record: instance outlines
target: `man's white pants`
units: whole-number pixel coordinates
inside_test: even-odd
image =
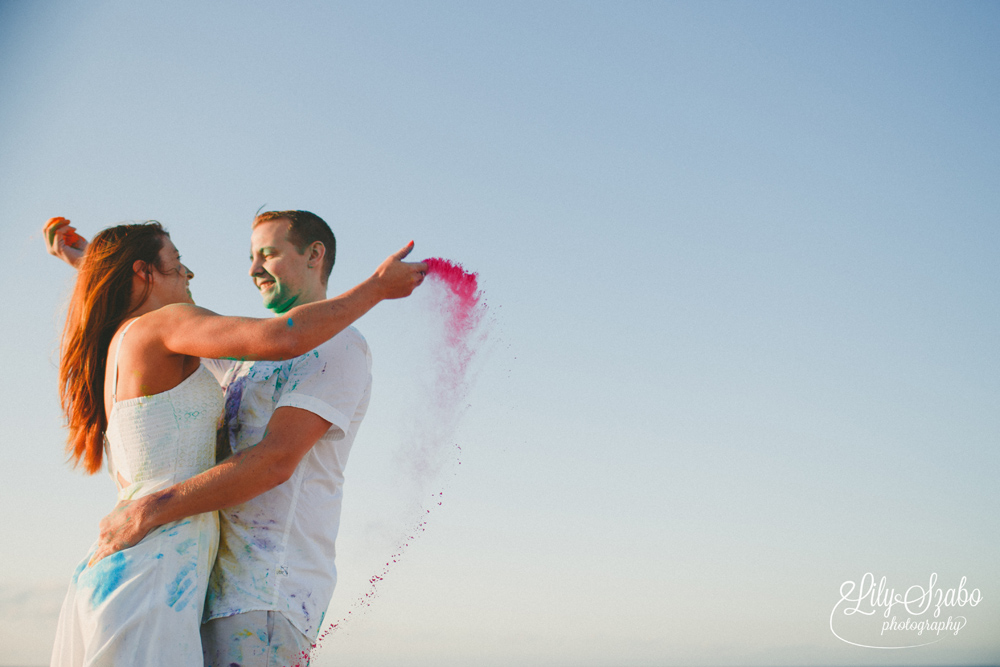
[[[251,611],[227,617],[213,619],[201,626],[202,645],[205,667],[308,667],[312,642],[296,628],[281,612],[267,611]]]

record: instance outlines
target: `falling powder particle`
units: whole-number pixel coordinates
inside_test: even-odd
[[[450,454],[457,465],[461,465],[461,447],[450,439],[461,415],[469,406],[465,399],[469,389],[470,373],[476,354],[488,336],[483,317],[488,309],[478,285],[478,274],[464,269],[462,265],[443,258],[423,259],[427,266],[427,286],[421,289],[428,294],[423,303],[429,303],[435,317],[441,321],[442,339],[434,347],[434,366],[432,390],[427,397],[431,403],[418,418],[427,421],[415,425],[413,441],[407,444],[407,473],[425,488],[437,478],[443,463],[442,458]],[[429,503],[426,495],[421,495],[423,502],[416,500],[421,510],[419,516],[403,535],[378,571],[369,577],[367,591],[354,601],[346,615],[327,626],[317,639],[314,650],[330,635],[343,627],[355,611],[363,611],[370,607],[378,592],[378,588],[411,543],[426,530],[431,508],[443,505],[443,491],[431,494]]]

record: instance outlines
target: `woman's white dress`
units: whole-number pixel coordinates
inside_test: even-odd
[[[141,666],[199,667],[202,663],[200,629],[208,579],[217,551],[219,529],[216,511],[189,517],[154,529],[141,542],[87,567],[95,543],[75,572],[60,614],[51,663],[53,667]],[[114,403],[110,416],[105,447],[109,471],[119,485],[119,500],[137,498],[180,482],[211,467],[215,461],[216,435],[224,405],[221,387],[203,365],[170,391]]]

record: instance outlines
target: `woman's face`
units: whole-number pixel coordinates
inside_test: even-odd
[[[165,237],[164,242],[159,254],[159,266],[154,268],[153,278],[154,284],[153,288],[165,303],[194,303],[188,284],[194,275],[180,260],[179,252],[172,242],[169,237]]]

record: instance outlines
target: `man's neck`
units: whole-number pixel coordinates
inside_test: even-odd
[[[280,311],[272,311],[275,317],[284,316],[287,311],[294,307],[325,300],[326,298],[326,286],[322,286],[317,289],[304,291],[298,294],[292,304],[288,307]]]

